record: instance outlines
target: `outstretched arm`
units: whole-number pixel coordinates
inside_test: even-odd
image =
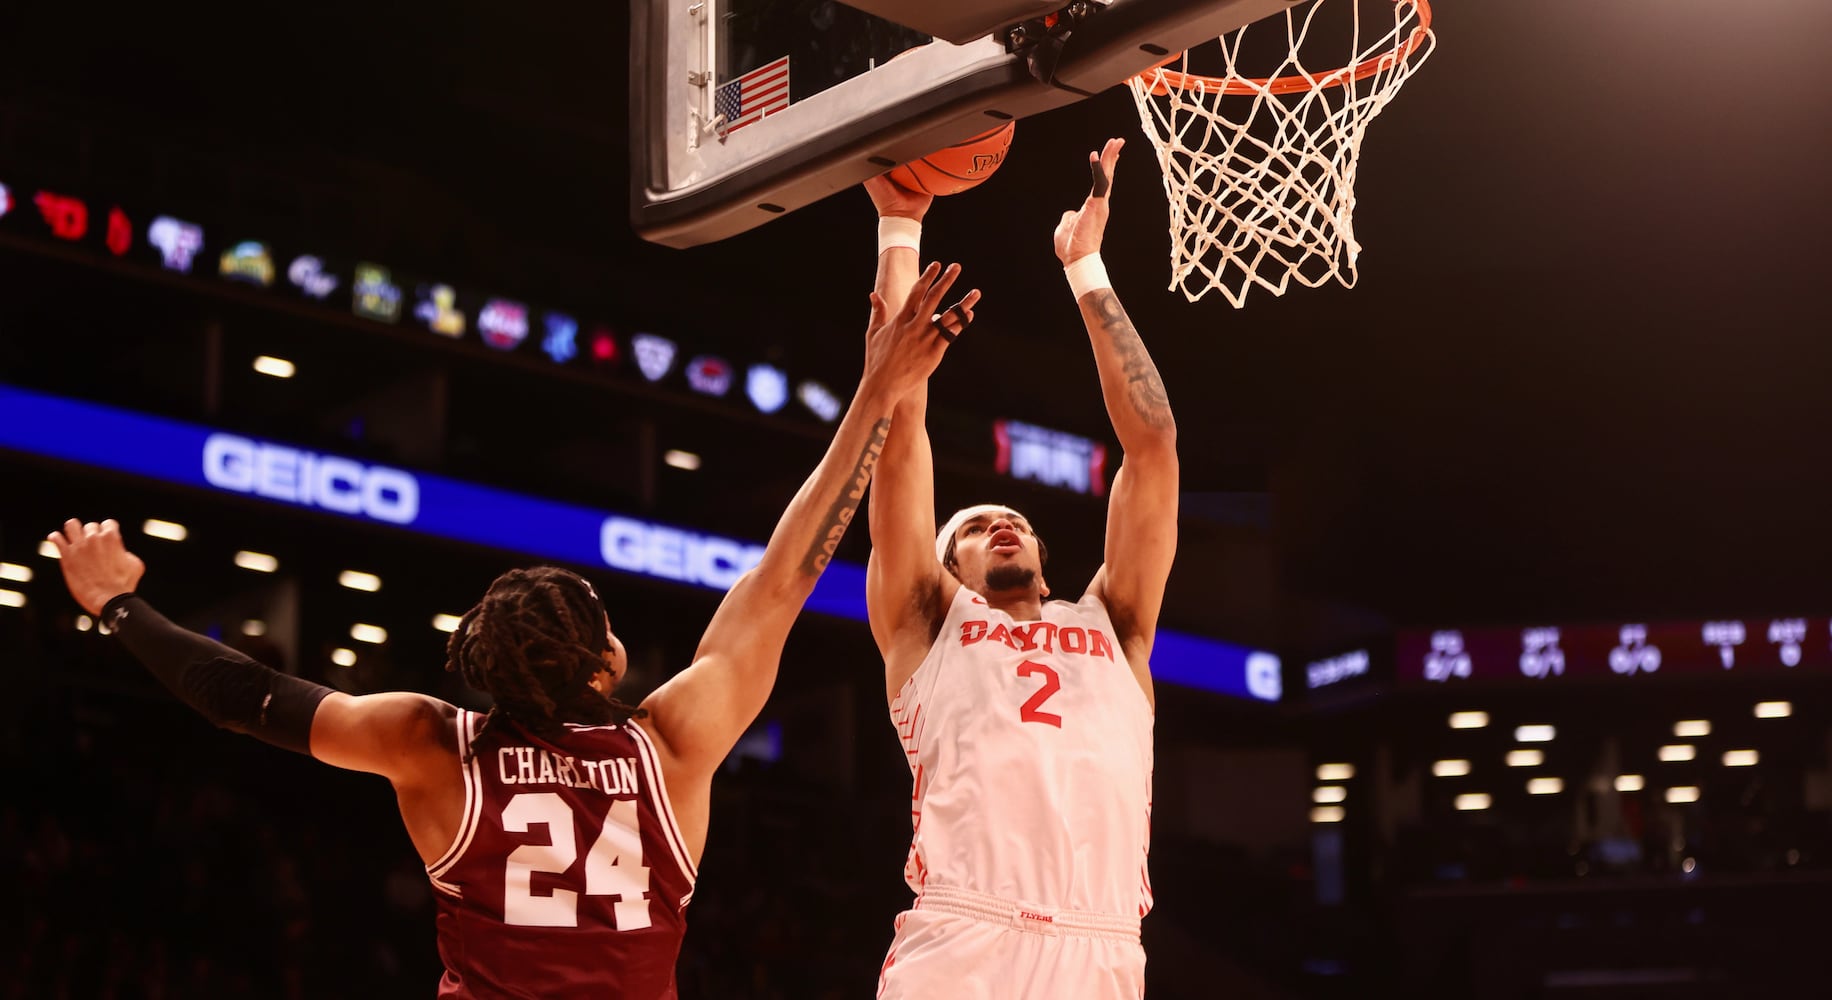
[[[281,748],[307,754],[338,767],[383,775],[403,788],[435,780],[457,748],[451,735],[455,709],[444,701],[408,692],[353,697],[272,669],[216,641],[174,625],[134,593],[145,570],[141,560],[125,548],[116,521],[84,524],[73,519],[48,537],[58,550],[65,582],[78,603],[112,629],[126,648],[177,697],[218,727],[250,735]]]
[[[863,376],[825,456],[781,516],[759,564],[733,585],[707,628],[691,666],[650,695],[642,705],[650,712],[649,728],[673,765],[669,770],[692,783],[708,778],[760,711],[772,687],[787,634],[856,513],[879,462],[897,402],[925,380],[939,362],[947,343],[929,319],[958,275],[959,267],[933,264],[921,274],[904,307],[892,312],[875,293]]]
[[[1108,282],[1099,254],[1107,218],[1110,185],[1124,140],[1111,139],[1099,154],[1089,154],[1094,186],[1080,210],[1065,213],[1055,232],[1055,249],[1066,269],[1092,344],[1109,418],[1125,455],[1110,494],[1104,565],[1089,588],[1106,604],[1136,672],[1149,693],[1148,659],[1176,546],[1179,475],[1175,423],[1161,377],[1136,330]]]
[[[933,460],[926,425],[927,384],[923,383],[899,401],[880,462],[868,512],[872,547],[867,574],[868,618],[886,667],[887,696],[892,698],[923,657],[957,584],[942,568],[933,553],[934,513]],[[883,176],[864,184],[880,216],[880,249],[877,260],[876,293],[887,302],[901,303],[916,276],[918,250],[912,246],[931,199],[899,187]],[[962,312],[950,321],[955,324],[969,323],[978,297],[975,291],[962,304]]]

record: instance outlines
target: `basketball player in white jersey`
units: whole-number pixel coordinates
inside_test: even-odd
[[[1176,545],[1179,477],[1175,426],[1160,376],[1105,276],[1099,252],[1108,212],[1108,190],[1123,140],[1114,139],[1089,159],[1095,185],[1080,210],[1064,213],[1053,239],[1091,341],[1106,408],[1125,455],[1110,493],[1104,565],[1078,599],[1049,600],[1044,547],[1029,521],[1008,506],[984,505],[959,511],[935,534],[933,463],[925,426],[926,388],[904,397],[895,410],[868,511],[873,550],[868,575],[869,622],[886,664],[886,694],[913,773],[913,842],[904,874],[917,899],[899,918],[877,995],[885,1000],[1112,1000],[1142,996],[1145,971],[1138,924],[1152,904],[1147,873],[1154,706],[1149,664],[1156,624]],[[881,214],[878,289],[895,306],[916,277],[916,246],[927,201],[878,179],[867,186]]]

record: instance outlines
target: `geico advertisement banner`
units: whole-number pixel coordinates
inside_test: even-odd
[[[524,495],[182,422],[0,385],[0,447],[173,483],[403,528],[428,535],[722,591],[760,560],[764,546],[633,517]],[[1278,657],[1218,641],[1159,630],[1152,669],[1161,680],[1233,695],[1273,701],[1279,698]],[[861,620],[866,618],[864,566],[835,561],[827,568],[807,606],[811,611]]]

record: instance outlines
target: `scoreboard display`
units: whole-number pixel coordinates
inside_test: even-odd
[[[1675,622],[1505,628],[1405,630],[1398,635],[1396,645],[1397,674],[1402,683],[1451,685],[1469,681],[1494,680],[1556,681],[1566,678],[1632,677],[1650,675],[1711,675],[1800,672],[1832,673],[1832,618],[1781,617]]]

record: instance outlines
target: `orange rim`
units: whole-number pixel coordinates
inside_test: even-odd
[[[1202,89],[1208,92],[1250,96],[1257,93],[1290,94],[1341,86],[1351,81],[1358,81],[1386,70],[1408,58],[1429,39],[1432,16],[1428,0],[1392,0],[1395,4],[1410,3],[1418,12],[1419,24],[1405,42],[1392,51],[1325,74],[1308,76],[1298,74],[1266,79],[1238,79],[1200,75],[1159,68],[1141,74],[1137,79],[1149,83],[1154,94],[1164,97],[1171,89],[1184,90]],[[1166,64],[1181,57],[1173,55]]]

